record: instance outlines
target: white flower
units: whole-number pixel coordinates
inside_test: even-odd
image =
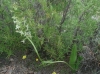
[[[17,33],[20,33],[18,32],[20,31],[16,30]]]
[[[20,36],[24,35],[24,33],[22,30],[18,32],[22,35]]]
[[[16,1],[13,5],[13,9],[16,10],[18,9],[17,3]]]
[[[15,11],[16,9],[17,11],[17,7],[13,7]]]
[[[14,10],[10,10],[11,14],[13,11]]]
[[[18,25],[17,24],[15,29],[17,29],[15,30],[20,29],[20,26]]]
[[[66,31],[67,30],[62,31],[65,33]]]
[[[91,19],[98,21],[99,21],[100,17],[99,15],[94,15],[90,17],[92,18]]]
[[[16,25],[16,21],[12,21],[15,23]]]
[[[20,21],[16,19],[15,21],[14,19],[14,22],[15,24],[20,25],[22,23]]]
[[[31,33],[30,31],[26,32],[25,32],[24,36],[28,36],[26,37],[32,38]]]
[[[16,32],[21,34],[21,36],[25,34],[24,33],[22,30],[16,30]]]
[[[20,42],[25,43],[25,39],[24,39]]]
[[[14,20],[18,18],[15,16],[12,17]]]

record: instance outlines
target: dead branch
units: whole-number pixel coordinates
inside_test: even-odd
[[[71,0],[69,0],[68,4],[63,12],[63,16],[61,20],[60,25],[58,29],[59,29],[59,33],[61,33],[62,29],[62,25],[64,22],[68,12],[69,8],[70,8]]]

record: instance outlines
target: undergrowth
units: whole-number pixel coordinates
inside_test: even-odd
[[[37,55],[39,60],[40,60],[42,65],[49,65],[51,64],[61,62],[59,63],[64,63],[72,69],[72,70],[77,71],[78,68],[82,59],[82,57],[77,54],[80,52],[81,52],[83,44],[84,45],[90,44],[89,43],[89,38],[93,36],[94,32],[98,25],[97,24],[99,21],[99,5],[97,0],[85,1],[87,0],[75,0],[77,1],[71,0],[57,0],[53,1],[49,0],[36,0],[38,1],[32,0],[24,0],[16,1],[18,0],[13,1],[9,0],[10,1],[5,0],[1,2],[0,8],[1,6],[0,11],[1,12],[0,16],[4,16],[2,17],[0,17],[0,26],[0,38],[1,42],[0,45],[1,47],[0,52],[6,52],[8,55],[9,56],[13,54],[12,51],[23,49],[23,53],[25,49],[26,50],[30,50],[27,48],[31,48],[31,52],[36,52]],[[20,34],[20,35],[18,34],[19,32]],[[33,45],[33,49],[32,47]],[[68,57],[69,55],[69,59]]]

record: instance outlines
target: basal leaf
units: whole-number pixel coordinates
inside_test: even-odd
[[[75,68],[75,63],[77,59],[77,45],[75,43],[72,48],[71,54],[70,57],[69,63],[71,67]]]

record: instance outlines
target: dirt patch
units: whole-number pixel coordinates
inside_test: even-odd
[[[62,74],[59,72],[61,72],[64,74],[66,73],[64,73],[63,72],[62,69],[67,69],[68,68],[64,65],[66,64],[60,64],[60,63],[52,65],[45,67],[43,67],[39,66],[39,62],[33,61],[35,60],[30,59],[31,56],[30,55],[27,59],[23,60],[21,60],[23,59],[15,56],[10,58],[7,59],[7,58],[3,60],[1,58],[0,63],[1,61],[0,65],[1,63],[2,65],[0,68],[0,74],[53,74],[51,73],[56,72],[56,74]],[[65,71],[67,70],[63,70]]]
[[[53,74],[51,73],[56,72],[56,74],[100,74],[100,65],[98,60],[96,60],[96,58],[94,54],[92,54],[93,52],[87,47],[83,47],[87,50],[83,50],[83,52],[79,55],[82,55],[84,58],[80,65],[80,66],[79,70],[75,73],[70,72],[72,71],[67,67],[68,66],[62,63],[59,63],[44,67],[39,66],[40,64],[39,60],[37,63],[35,59],[36,59],[36,55],[35,57],[34,54],[32,54],[28,55],[26,59],[24,60],[22,59],[22,55],[21,55],[22,53],[15,54],[17,55],[15,56],[16,55],[9,57],[11,58],[0,57],[0,74]]]

